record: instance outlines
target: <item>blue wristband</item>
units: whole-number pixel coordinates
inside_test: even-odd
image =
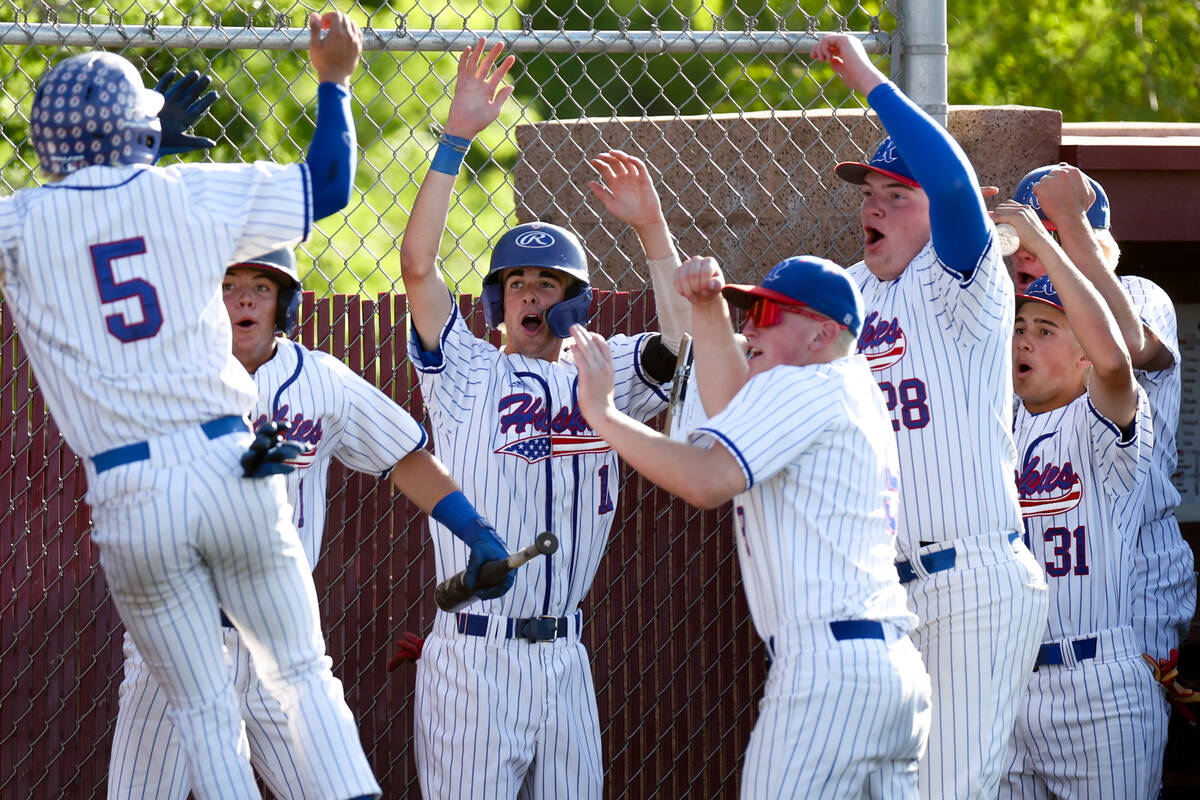
[[[431,170],[454,176],[458,175],[463,161],[471,143],[470,139],[443,133],[439,140],[438,146],[430,167]]]
[[[431,511],[431,516],[438,522],[445,526],[458,538],[472,548],[483,530],[482,518],[470,502],[461,491],[455,491],[442,498]]]

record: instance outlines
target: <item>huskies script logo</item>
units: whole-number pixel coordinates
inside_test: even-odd
[[[302,452],[294,459],[284,462],[300,469],[305,469],[311,466],[315,458],[318,446],[323,436],[323,431],[320,419],[310,420],[301,413],[297,413],[289,419],[290,409],[286,404],[280,406],[270,420],[277,423],[284,422],[289,425],[289,429],[282,439],[300,446]],[[265,414],[259,416],[252,426],[256,430],[268,420]]]
[[[1048,463],[1041,467],[1040,458],[1035,456],[1027,460],[1017,479],[1018,492],[1023,518],[1051,516],[1069,511],[1079,505],[1082,495],[1080,478],[1069,461],[1060,466]]]
[[[896,317],[887,322],[880,319],[878,312],[872,312],[864,322],[863,329],[858,341],[858,350],[865,356],[871,371],[880,371],[892,366],[902,359],[907,350],[905,335]]]
[[[894,142],[891,137],[887,137],[880,145],[871,160],[871,165],[886,164],[890,164],[898,160],[898,156]]]
[[[516,456],[532,464],[549,458],[608,452],[611,448],[605,441],[591,432],[577,405],[572,408],[562,407],[552,415],[549,409],[543,406],[542,398],[533,398],[529,393],[514,393],[501,398],[497,406],[500,417],[500,432],[521,434],[529,430],[533,433],[497,449],[495,453]]]

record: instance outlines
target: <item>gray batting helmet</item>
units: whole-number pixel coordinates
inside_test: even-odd
[[[269,273],[280,283],[281,287],[278,297],[275,324],[276,330],[287,336],[293,336],[298,328],[298,317],[301,298],[301,287],[296,260],[292,248],[282,248],[259,256],[230,265],[230,269],[243,267],[259,269]]]
[[[155,161],[161,141],[161,128],[157,115],[163,104],[162,94],[145,88],[137,71],[125,58],[112,53],[93,51],[69,58],[56,64],[39,82],[31,113],[31,137],[42,168],[50,174],[66,175],[88,165],[149,164]]]

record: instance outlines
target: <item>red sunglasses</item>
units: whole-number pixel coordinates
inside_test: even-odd
[[[779,303],[775,301],[763,298],[757,298],[747,310],[748,318],[759,329],[770,327],[780,323],[784,312],[791,313],[821,321],[830,320],[825,316],[817,313],[803,306]]]

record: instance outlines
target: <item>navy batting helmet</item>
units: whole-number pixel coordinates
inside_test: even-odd
[[[31,137],[42,168],[50,174],[65,175],[88,165],[149,164],[155,161],[161,141],[161,128],[157,115],[163,104],[162,94],[145,88],[137,71],[129,61],[116,54],[94,51],[69,58],[56,64],[39,82],[31,113]]]
[[[289,337],[294,335],[298,327],[298,319],[301,296],[301,287],[296,260],[292,248],[281,248],[254,258],[244,260],[231,265],[228,269],[239,268],[254,268],[268,273],[280,283],[275,322],[275,329]]]
[[[1049,165],[1035,169],[1022,178],[1014,193],[1014,200],[1035,209],[1047,230],[1056,230],[1056,225],[1048,219],[1042,210],[1034,188],[1039,181],[1061,165]],[[1092,229],[1108,229],[1110,225],[1110,208],[1106,192],[1098,182],[1085,174],[1084,175],[1097,196],[1087,211],[1087,217]]]
[[[549,223],[533,222],[519,225],[505,232],[497,242],[492,252],[489,271],[483,281],[482,297],[485,320],[494,329],[503,321],[503,295],[502,272],[512,268],[539,268],[559,272],[571,277],[564,300],[546,309],[545,318],[549,330],[558,338],[568,338],[570,326],[575,323],[586,325],[592,296],[585,252],[577,237],[568,230]]]

